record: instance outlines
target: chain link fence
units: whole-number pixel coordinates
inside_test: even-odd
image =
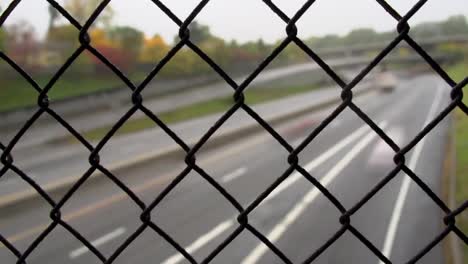
[[[53,222],[22,252],[0,234],[0,242],[18,258],[17,263],[27,263],[28,257],[55,228],[61,226],[67,230],[104,263],[112,263],[144,230],[152,229],[169,243],[191,263],[199,263],[190,253],[161,228],[152,221],[151,212],[157,209],[162,200],[192,171],[196,171],[238,210],[238,227],[200,263],[208,263],[239,235],[243,232],[249,232],[254,235],[261,241],[285,263],[293,262],[263,234],[249,223],[249,214],[294,171],[297,171],[331,201],[341,213],[340,222],[342,227],[320,247],[307,258],[303,263],[311,263],[346,232],[353,234],[384,263],[392,263],[389,259],[357,229],[352,224],[352,216],[401,171],[407,174],[432,200],[445,214],[443,231],[410,259],[407,263],[414,263],[418,261],[451,232],[455,234],[467,245],[468,237],[457,227],[455,218],[468,207],[467,200],[461,206],[452,210],[408,167],[405,161],[405,155],[435,127],[457,107],[468,115],[468,108],[462,101],[463,94],[462,89],[468,82],[468,77],[458,83],[451,79],[436,61],[409,36],[410,26],[408,22],[428,1],[420,0],[405,14],[399,14],[390,4],[383,0],[375,0],[395,21],[398,34],[351,82],[344,81],[336,72],[298,37],[296,23],[316,1],[308,0],[292,17],[288,16],[270,0],[262,0],[271,10],[273,15],[278,16],[284,23],[287,37],[279,43],[271,54],[241,83],[237,83],[201,49],[191,41],[189,26],[209,1],[205,0],[200,2],[185,20],[181,20],[168,7],[158,0],[151,1],[168,16],[179,28],[180,39],[168,53],[155,67],[140,85],[136,85],[93,46],[88,31],[93,23],[111,0],[102,1],[83,26],[55,1],[47,0],[68,22],[79,30],[79,46],[43,88],[26,72],[2,51],[0,57],[22,76],[37,92],[37,110],[9,142],[0,142],[2,151],[0,177],[10,170],[17,174],[37,192],[51,206],[50,217]],[[444,109],[405,146],[400,147],[370,118],[353,101],[353,88],[401,42],[406,42],[451,88],[451,103]],[[341,96],[342,102],[307,137],[301,144],[294,148],[245,102],[244,93],[251,83],[288,45],[296,45],[316,63],[342,88]],[[310,143],[346,108],[352,110],[394,150],[394,168],[357,203],[352,208],[345,208],[337,198],[315,178],[299,165],[298,155]],[[190,146],[175,133],[155,114],[145,107],[142,91],[179,50],[185,47],[192,50],[212,68],[233,90],[233,104],[199,140],[195,145]],[[253,201],[247,207],[243,206],[197,163],[196,156],[198,151],[209,141],[211,137],[236,111],[243,111],[255,120],[289,152],[287,159],[289,165],[276,180]],[[186,167],[151,203],[146,204],[129,188],[100,163],[100,152],[122,125],[138,111],[141,111],[172,138],[186,152],[185,159]],[[87,50],[98,58],[124,82],[132,92],[132,105],[95,147],[89,142],[63,118],[49,106],[48,94],[67,69],[71,66],[80,54]],[[140,227],[133,233],[109,256],[105,256],[84,237],[61,217],[61,209],[95,171],[99,171],[111,180],[122,190],[141,208]],[[11,153],[24,134],[43,115],[49,115],[59,123],[89,151],[89,168],[72,186],[61,199],[55,200],[29,176],[16,166]],[[21,1],[13,0],[0,17],[0,28]]]

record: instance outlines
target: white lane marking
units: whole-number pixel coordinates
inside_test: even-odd
[[[385,141],[381,140],[374,147],[369,159],[369,165],[372,166],[383,167],[394,166],[393,159],[395,152]],[[405,134],[403,127],[396,126],[388,129],[386,133],[398,146],[404,143]]]
[[[26,181],[24,179],[17,175],[8,175],[9,179],[4,177],[8,176],[6,174],[1,178],[0,179],[0,185],[5,186],[5,185],[18,184],[26,183]],[[30,179],[35,180],[37,177],[37,175],[28,172],[27,174]]]
[[[386,234],[383,248],[382,252],[388,259],[391,253],[398,225],[406,198],[408,193],[411,181],[410,177],[406,175],[404,178],[399,192],[397,198]],[[425,122],[423,127],[425,127],[434,117],[441,101],[442,97],[442,87],[438,86],[437,88],[438,90]],[[409,164],[409,168],[414,171],[426,140],[427,136],[426,136],[417,144],[411,157]],[[379,264],[383,264],[383,261],[379,261]]]
[[[102,245],[122,235],[127,231],[124,227],[120,227],[110,233],[107,234],[91,242],[91,244],[95,247],[101,246]],[[70,252],[69,257],[70,259],[74,259],[90,251],[87,247],[84,246]]]
[[[186,251],[190,254],[194,253],[196,251],[224,232],[234,224],[234,220],[227,220],[221,223],[209,232],[206,234],[200,237],[190,245],[186,247]],[[175,264],[183,260],[184,258],[182,254],[179,253],[172,256],[165,260],[162,264]]]
[[[341,125],[342,121],[338,119],[336,119],[331,122],[333,123],[330,123],[330,128],[335,128]]]
[[[336,154],[345,147],[350,144],[369,130],[369,126],[364,125],[354,132],[334,145],[324,153],[319,156],[309,163],[304,167],[308,171],[309,171],[315,168],[327,160],[331,157]],[[277,195],[283,191],[302,177],[302,175],[296,172],[290,176],[271,193],[265,199],[262,203],[263,203],[273,198]],[[196,252],[200,247],[209,242],[209,240],[203,239],[204,243],[200,246],[196,248],[192,245],[198,241],[203,238],[209,237],[210,240],[215,238],[223,232],[219,232],[214,233],[211,231],[198,239],[191,245],[186,248],[189,253]],[[183,260],[183,256],[179,253],[172,256],[163,263],[165,264],[176,264]],[[235,219],[231,219],[223,222],[217,226],[217,227],[229,224],[230,225],[234,224]],[[190,251],[187,249],[192,249]]]
[[[294,140],[291,144],[291,146],[295,148],[301,144],[301,143],[308,137],[304,136]],[[336,119],[327,127],[331,128],[335,128],[341,125],[342,121],[337,119]]]
[[[226,183],[227,183],[243,175],[247,172],[247,168],[243,167],[242,167],[226,175],[221,178],[221,182]]]
[[[304,141],[306,137],[301,137],[301,138],[294,140],[291,144],[291,146],[295,148]]]
[[[300,216],[310,203],[312,203],[321,193],[317,188],[313,187],[302,199],[301,201],[294,206],[280,222],[273,229],[266,237],[273,243],[276,242],[293,222]],[[320,180],[320,183],[325,187],[327,187],[355,157],[359,155],[364,148],[371,143],[377,135],[375,132],[371,131],[362,139]],[[242,264],[254,264],[267,252],[268,248],[264,243],[260,243],[247,257],[243,259]],[[382,122],[380,126],[383,130],[387,124],[386,122]]]
[[[307,171],[311,171],[323,163],[331,157],[336,154],[345,147],[362,136],[366,132],[370,129],[367,125],[364,125],[350,135],[343,139],[325,152],[315,159],[309,163],[303,168]],[[291,175],[285,180],[272,192],[267,196],[263,202],[265,202],[273,198],[298,180],[303,176],[298,172],[296,172]]]

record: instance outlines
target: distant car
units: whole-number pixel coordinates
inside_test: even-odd
[[[378,87],[381,92],[388,93],[393,92],[396,87],[398,82],[396,77],[391,72],[385,71],[386,72],[382,72],[377,76],[376,81]]]

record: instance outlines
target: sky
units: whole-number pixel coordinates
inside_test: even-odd
[[[234,39],[241,43],[261,38],[270,43],[286,37],[285,24],[260,0],[211,0],[196,18],[198,22],[209,25],[212,33],[228,40]],[[380,31],[395,30],[397,22],[380,7],[375,0],[317,0],[297,24],[299,37],[307,38],[313,36],[322,36],[328,34],[336,34],[343,35],[356,28],[366,27]],[[149,35],[159,34],[170,43],[179,30],[176,25],[149,0],[112,0],[111,5],[115,12],[114,24],[133,26]],[[410,24],[416,24],[421,22],[442,20],[452,15],[461,14],[468,16],[468,0],[429,0],[423,8],[410,20]],[[39,37],[43,37],[46,31],[49,17],[47,12],[48,4],[45,0],[23,0],[7,21],[7,25],[22,20],[26,20],[35,26]],[[199,0],[162,0],[180,19],[185,19],[194,7],[198,4]],[[291,16],[301,7],[306,0],[273,0],[285,13]],[[418,0],[386,0],[401,14],[405,14]],[[0,0],[0,6],[4,9],[12,0]],[[63,0],[58,2],[63,4]]]

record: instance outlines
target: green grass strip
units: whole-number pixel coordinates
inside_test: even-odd
[[[228,96],[215,99],[186,106],[181,107],[177,109],[158,114],[158,117],[167,124],[171,124],[192,119],[198,118],[225,111],[234,104],[233,96]],[[316,84],[307,86],[294,86],[290,87],[269,89],[265,88],[256,88],[246,91],[245,96],[246,103],[252,105],[279,99],[289,96],[310,91],[317,88]],[[115,133],[119,135],[137,132],[146,129],[155,127],[156,125],[152,120],[146,117],[133,119],[128,121]],[[111,128],[111,126],[105,126],[82,133],[87,140],[100,140]]]

